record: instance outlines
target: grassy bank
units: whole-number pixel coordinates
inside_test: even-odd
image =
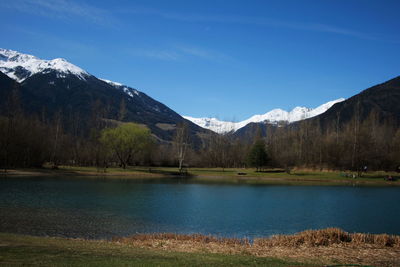
[[[195,175],[197,182],[214,182],[233,183],[256,184],[274,184],[297,185],[372,185],[377,186],[400,185],[399,179],[392,181],[387,181],[383,179],[389,175],[393,177],[398,178],[400,175],[395,173],[387,173],[382,171],[365,173],[360,177],[352,178],[352,172],[326,171],[304,170],[301,169],[292,171],[290,174],[280,170],[268,170],[264,172],[256,172],[252,169],[230,169],[223,171],[216,169],[195,169],[190,171]]]
[[[193,182],[202,183],[268,184],[310,185],[400,185],[399,174],[380,171],[363,173],[362,177],[352,178],[353,173],[348,172],[330,171],[320,171],[299,169],[294,171],[290,174],[278,169],[272,169],[261,172],[257,172],[253,169],[237,169],[231,168],[227,169],[213,168],[190,168],[185,179],[189,179]],[[67,176],[77,176],[100,177],[132,179],[140,178],[141,179],[181,177],[177,168],[167,167],[130,167],[126,169],[116,168],[99,169],[95,167],[85,167],[61,166],[56,170],[46,168],[40,169],[10,170],[6,175],[13,176],[40,176],[44,175],[51,176],[56,176],[60,175]],[[387,181],[383,179],[389,175],[397,179],[394,181]]]
[[[112,241],[103,241],[39,237],[9,234],[4,233],[0,234],[0,265],[18,265],[63,266],[67,265],[80,266],[118,266],[122,265],[157,266],[282,266],[326,266],[344,264],[353,264],[357,266],[400,266],[400,236],[360,234],[351,234],[335,228],[315,231],[307,231],[293,235],[281,235],[268,238],[255,239],[253,243],[243,239],[219,238],[210,236],[196,235],[156,234],[139,234],[134,236],[122,238],[116,238]]]
[[[314,266],[311,264],[304,264],[291,261],[268,257],[269,258],[240,254],[228,255],[203,252],[185,252],[171,251],[155,248],[147,248],[116,242],[96,241],[42,237],[35,237],[2,233],[0,236],[0,265],[5,266],[23,266],[27,265],[34,266],[272,266]]]

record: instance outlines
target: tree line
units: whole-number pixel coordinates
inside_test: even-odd
[[[76,113],[57,112],[51,116],[26,114],[21,106],[17,91],[10,94],[6,105],[2,107],[0,121],[0,167],[4,169],[22,167],[40,167],[47,164],[55,168],[60,165],[96,166],[100,169],[112,166],[124,168],[128,166],[176,166],[181,170],[186,167],[198,167],[233,168],[254,167],[258,170],[265,168],[282,168],[289,172],[295,167],[302,168],[362,171],[367,170],[395,170],[400,164],[400,130],[393,121],[382,119],[376,111],[371,111],[368,117],[361,119],[358,112],[354,112],[353,117],[345,123],[334,121],[323,124],[318,120],[306,120],[286,126],[259,125],[264,128],[251,140],[246,140],[229,133],[224,135],[210,134],[203,137],[203,144],[195,149],[191,144],[188,127],[185,123],[177,124],[173,141],[159,141],[145,126],[108,119],[106,109],[98,102],[93,103],[90,119],[85,121]],[[118,115],[119,119],[123,119],[124,103],[121,103],[121,111]]]

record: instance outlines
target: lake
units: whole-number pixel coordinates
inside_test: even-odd
[[[290,234],[307,229],[317,229],[331,227],[339,227],[347,231],[358,232],[400,234],[400,187],[311,186],[198,184],[176,179],[164,180],[135,180],[80,178],[33,178],[28,178],[0,178],[0,232],[6,232],[47,236],[94,238],[110,238],[114,236],[125,236],[137,233],[154,232],[198,233],[229,237],[246,237],[251,238],[276,234]]]

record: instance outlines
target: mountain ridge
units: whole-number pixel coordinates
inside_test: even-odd
[[[0,49],[0,71],[8,78],[17,84],[25,112],[41,115],[44,111],[50,120],[56,114],[60,112],[66,116],[78,116],[83,128],[89,133],[93,116],[101,116],[109,121],[135,122],[146,125],[159,140],[168,141],[173,139],[176,124],[187,122],[195,143],[200,144],[199,134],[208,131],[186,120],[177,113],[162,103],[157,101],[146,94],[128,86],[95,77],[84,70],[63,59],[43,60],[31,55],[24,54],[13,50]],[[5,95],[0,100],[0,104],[5,105],[8,96],[15,86],[5,78],[0,90],[0,95]],[[123,105],[125,115],[121,116],[120,110]]]
[[[294,108],[289,112],[285,110],[281,109],[274,109],[264,114],[255,115],[245,120],[238,122],[222,121],[215,118],[196,118],[189,116],[182,116],[186,119],[189,120],[203,128],[205,128],[221,134],[231,132],[235,132],[240,129],[251,123],[259,123],[278,124],[283,123],[287,124],[317,116],[325,112],[335,104],[345,101],[344,97],[339,99],[333,100],[323,104],[315,108],[300,107],[300,106]]]

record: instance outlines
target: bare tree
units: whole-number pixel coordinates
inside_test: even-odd
[[[7,124],[5,132],[4,144],[2,145],[4,152],[4,172],[7,172],[7,168],[10,164],[10,157],[12,152],[14,152],[12,147],[13,139],[15,140],[16,123],[19,121],[22,115],[21,103],[20,101],[18,88],[13,88],[13,89],[9,96],[6,109],[7,115],[7,121],[6,119]]]
[[[60,111],[58,112],[57,112],[54,119],[55,127],[54,143],[53,147],[52,156],[52,161],[53,165],[52,168],[58,168],[58,159],[57,154],[59,146],[59,142],[61,129],[61,111]]]
[[[358,150],[359,134],[360,128],[359,130],[360,124],[360,102],[358,101],[356,107],[355,105],[355,109],[353,117],[353,138],[352,149],[351,168],[354,170],[356,166],[357,163],[358,165],[358,153],[357,155]]]
[[[126,99],[122,98],[120,103],[120,107],[119,111],[118,118],[119,121],[123,121],[127,113],[126,105],[125,100]]]
[[[176,150],[178,162],[179,162],[179,171],[182,172],[183,170],[183,163],[185,159],[187,150],[189,145],[189,141],[188,124],[185,122],[181,123],[177,123],[176,130],[174,138],[174,145]]]

